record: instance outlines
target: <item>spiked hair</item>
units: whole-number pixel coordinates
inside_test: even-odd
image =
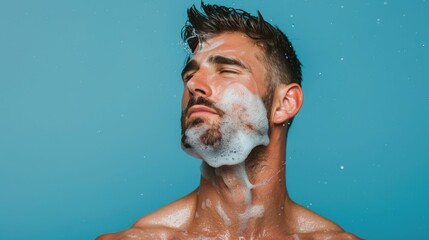
[[[278,84],[282,83],[286,84],[295,83],[301,85],[302,78],[301,69],[301,64],[296,55],[291,43],[285,34],[278,28],[265,21],[260,12],[257,12],[257,16],[253,16],[244,10],[231,8],[222,6],[205,4],[201,2],[201,13],[194,5],[188,9],[188,20],[182,31],[182,38],[193,52],[199,43],[212,36],[227,32],[238,32],[246,34],[249,38],[255,41],[262,49],[264,54],[265,66],[267,70],[266,82],[268,92],[273,91]]]

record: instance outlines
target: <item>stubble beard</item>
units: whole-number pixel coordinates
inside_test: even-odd
[[[225,90],[221,100],[218,103],[207,106],[221,113],[220,115],[207,118],[186,118],[189,107],[195,105],[197,100],[191,100],[187,108],[183,111],[181,119],[182,133],[182,148],[189,154],[204,161],[213,167],[218,167],[224,165],[234,165],[243,162],[249,155],[256,146],[262,145],[266,146],[269,142],[268,131],[269,127],[266,108],[263,99],[252,93],[246,88],[239,85],[234,86]],[[201,100],[201,105],[205,105],[203,100]]]
[[[193,119],[189,120],[186,119],[187,113],[189,108],[197,104],[206,106],[216,110],[219,114],[223,112],[215,107],[213,103],[202,97],[198,98],[194,98],[190,99],[186,108],[182,113],[181,120],[181,130],[182,136],[181,140],[182,144],[185,148],[191,148],[191,146],[187,143],[187,139],[186,132],[189,128],[196,127],[204,124],[208,125],[207,130],[201,135],[199,139],[201,143],[207,146],[214,146],[222,140],[222,135],[220,131],[220,125],[218,121],[216,122],[197,117]]]
[[[185,110],[182,111],[181,118],[181,143],[184,148],[192,148],[186,141],[187,137],[185,133],[187,129],[198,126],[202,124],[208,124],[209,126],[205,133],[202,134],[200,138],[201,143],[207,146],[214,146],[222,140],[222,134],[220,131],[220,125],[219,121],[215,123],[213,122],[211,123],[207,122],[202,118],[197,118],[193,119],[188,122],[186,120],[187,110],[192,106],[198,104],[204,105],[213,108],[215,108],[213,103],[202,97],[194,98],[189,100],[188,104]],[[271,109],[272,95],[273,94],[269,93],[261,98],[267,110],[267,118],[269,119],[271,113]],[[268,134],[270,134],[270,129],[269,127]]]
[[[190,124],[184,124],[182,120],[182,140],[181,138],[182,143],[185,148],[191,148],[191,147],[187,142],[186,130],[189,128],[196,127],[203,124],[208,124],[209,126],[206,130],[200,137],[199,139],[201,143],[207,146],[214,146],[222,140],[222,135],[220,131],[220,127],[218,123],[206,123],[204,119],[200,118],[195,118],[188,123]],[[184,119],[183,115],[182,119]]]

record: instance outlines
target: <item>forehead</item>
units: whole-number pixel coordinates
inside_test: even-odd
[[[265,80],[267,71],[264,63],[263,50],[256,42],[243,33],[233,32],[235,33],[222,33],[206,39],[200,43],[189,60],[188,64],[192,63],[197,69],[203,66],[209,66],[218,64],[220,63],[212,60],[218,57],[223,57],[233,61],[227,61],[224,63],[228,66],[228,62],[237,62],[241,63],[236,65],[242,65],[243,75],[236,79],[242,81],[255,85],[252,91],[262,96],[265,92]],[[186,72],[187,67],[185,67],[184,72]]]
[[[233,55],[237,57],[249,57],[260,58],[261,54],[261,50],[259,46],[251,39],[244,34],[235,32],[233,33],[223,33],[206,39],[199,44],[195,50],[193,54],[192,59],[199,59],[214,54],[218,54]]]

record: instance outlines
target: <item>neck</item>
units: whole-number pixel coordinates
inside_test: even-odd
[[[288,212],[288,206],[289,198],[287,194],[285,183],[285,140],[266,146],[261,146],[254,149],[245,162],[236,165],[213,168],[204,163],[201,168],[202,174],[200,186],[198,190],[198,197],[195,215],[198,219],[196,228],[202,230],[207,229],[207,233],[226,234],[230,237],[240,237],[263,236],[264,232],[268,230],[271,232],[276,231],[283,231],[287,225],[285,216]],[[277,148],[280,147],[282,151]]]

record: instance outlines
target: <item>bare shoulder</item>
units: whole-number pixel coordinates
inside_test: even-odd
[[[359,240],[361,239],[352,234],[344,232],[317,232],[313,233],[296,234],[292,236],[294,240]]]
[[[141,218],[134,223],[133,227],[141,228],[154,227],[165,227],[175,229],[183,229],[191,220],[194,213],[195,213],[196,195],[195,191],[186,196],[167,205],[158,210],[147,215]]]
[[[131,228],[117,233],[105,234],[100,236],[95,240],[137,240],[135,239],[144,240],[166,240],[175,239],[176,230],[162,227],[155,227],[143,229],[134,227]]]
[[[119,240],[138,239],[142,240],[151,239],[155,240],[160,239],[166,240],[171,239],[175,239],[176,234],[182,229],[185,228],[190,221],[195,211],[195,204],[196,194],[195,191],[186,196],[167,205],[156,211],[144,216],[136,221],[131,228],[117,233],[104,234],[98,237],[97,240]]]
[[[294,225],[296,226],[295,232],[300,233],[299,235],[304,237],[301,239],[347,239],[354,240],[361,239],[356,236],[350,233],[345,232],[339,225],[332,221],[310,210],[299,205],[294,203],[293,210],[292,218],[295,223]],[[310,237],[306,238],[305,236]]]
[[[308,209],[303,207],[299,204],[293,203],[292,208],[291,220],[294,222],[295,229],[294,230],[295,232],[304,233],[310,232],[329,231],[337,232],[340,231],[344,231],[341,227],[332,221]]]

